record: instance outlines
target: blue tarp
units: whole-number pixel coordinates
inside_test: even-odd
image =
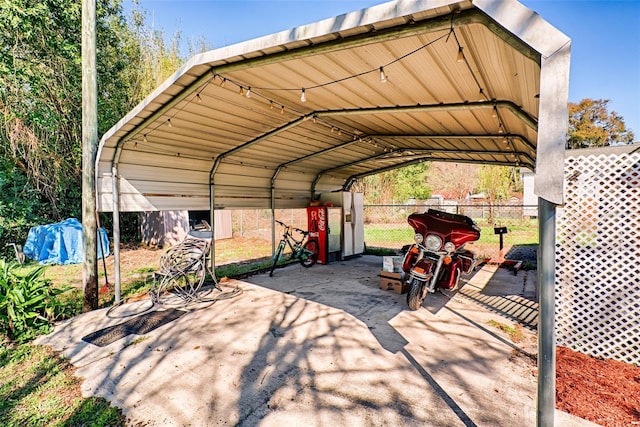
[[[26,257],[37,261],[41,264],[75,264],[83,262],[83,250],[82,223],[77,219],[71,218],[58,223],[38,226],[30,229],[23,251]],[[102,227],[98,234],[102,240],[102,246],[99,239],[96,244],[97,248],[98,258],[101,259],[103,254],[102,247],[107,257],[109,254],[109,243],[107,233]]]

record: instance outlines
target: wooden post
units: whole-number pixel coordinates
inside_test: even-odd
[[[83,268],[83,312],[87,312],[98,308],[97,251],[96,241],[97,237],[96,214],[95,163],[97,152],[97,98],[96,53],[96,0],[82,0],[82,154],[82,204],[83,248],[84,259]]]

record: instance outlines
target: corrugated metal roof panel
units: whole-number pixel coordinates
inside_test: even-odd
[[[98,163],[100,210],[111,210],[111,169],[115,165],[126,189],[122,189],[123,210],[176,209],[191,203],[199,207],[213,176],[215,206],[224,207],[254,207],[271,207],[271,187],[275,187],[275,207],[305,206],[313,192],[337,190],[354,179],[379,170],[425,160],[476,162],[536,167],[538,151],[542,51],[551,50],[530,31],[510,22],[509,10],[548,31],[547,39],[559,46],[569,40],[514,1],[501,2],[497,22],[469,1],[394,2],[195,56],[102,138]],[[491,3],[478,2],[483,11],[491,9]],[[196,186],[185,188],[170,183],[188,183]],[[568,76],[559,75],[560,88]],[[465,60],[458,61],[460,46]],[[388,81],[381,81],[381,70]]]

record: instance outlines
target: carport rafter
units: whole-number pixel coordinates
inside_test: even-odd
[[[325,118],[361,115],[422,112],[461,111],[502,108],[506,108],[519,118],[524,123],[537,132],[537,121],[526,112],[509,100],[493,100],[491,101],[465,102],[461,103],[402,106],[334,110],[316,111],[305,115],[305,121],[310,117]],[[306,155],[278,165],[271,179],[273,193],[275,181],[282,168],[292,164],[328,153],[347,146],[361,142],[366,139],[384,138],[388,139],[415,138],[434,139],[438,138],[447,139],[493,139],[500,138],[517,139],[521,141],[531,150],[535,153],[535,146],[528,141],[524,136],[516,134],[467,135],[363,135],[354,140]],[[312,184],[311,195],[313,197],[319,177],[329,171],[338,169],[362,162],[359,161],[321,172]],[[534,168],[535,162],[528,154],[520,152],[513,152],[513,154],[525,156],[530,167]],[[450,150],[456,153],[465,152],[462,150]],[[520,162],[518,157],[518,162],[505,163],[507,165]],[[378,158],[378,156],[374,156],[366,160]],[[429,150],[434,153],[438,150]]]
[[[517,139],[527,146],[531,150],[535,153],[535,148],[524,136],[517,134],[506,134],[501,134],[464,135],[427,135],[397,134],[389,135],[377,134],[369,135],[370,138],[377,139],[399,139],[424,139],[428,140],[439,139],[455,139],[459,140],[474,139],[480,140],[485,139],[505,139],[510,140]],[[466,152],[470,153],[480,153],[483,151],[477,150],[452,150],[430,149],[425,149],[427,150],[436,152],[439,151],[450,151],[458,153],[462,153]],[[532,167],[535,163],[534,160],[528,154],[527,157],[531,162]],[[501,152],[503,155],[505,152]]]
[[[403,167],[409,166],[414,164],[421,163],[428,161],[447,161],[447,160],[436,158],[429,156],[421,156],[412,160],[398,164],[393,165],[349,176],[345,181],[345,183],[342,188],[345,191],[349,191],[355,180],[368,176],[397,169]],[[497,166],[512,166],[514,162],[500,161],[484,161],[483,164],[489,164]],[[476,164],[479,162],[472,160],[462,160],[456,159],[455,163],[463,163]]]
[[[430,154],[437,153],[467,153],[471,155],[505,155],[504,151],[461,150],[439,149],[427,149],[402,148],[381,153],[362,159],[324,170],[318,173],[312,184],[311,191],[312,197],[315,192],[315,188],[321,177],[330,172],[342,169],[359,164],[381,159],[397,154],[401,154],[405,152],[416,153],[426,153]],[[520,135],[514,134],[495,134],[493,135],[433,135],[429,136],[405,135],[405,137],[412,138],[445,139],[449,138],[454,139],[496,139],[500,138],[515,139],[519,139],[526,143],[526,139]],[[513,151],[509,154],[517,156],[518,160],[522,156],[526,158],[528,166],[533,169],[535,163],[531,157],[526,153],[517,151]],[[513,162],[492,161],[491,164],[507,166],[513,166]],[[369,137],[392,138],[395,136],[381,135],[372,135]],[[430,157],[428,158],[433,161],[449,161],[441,158]],[[372,174],[388,170],[388,166],[380,169],[376,169]],[[468,161],[455,159],[463,163]],[[404,163],[397,167],[407,166]],[[360,175],[353,175],[358,178]]]
[[[506,152],[495,150],[497,151],[463,150],[435,149],[409,149],[410,155],[411,158],[414,154],[418,155],[423,153],[428,155],[435,154],[450,154],[463,153],[471,155],[504,156]],[[533,168],[533,160],[525,153],[517,151],[513,151],[508,155],[515,156],[519,160],[521,155],[530,161],[529,166]],[[433,161],[450,161],[450,160],[433,157]],[[504,161],[505,166],[513,166],[513,162]],[[464,159],[456,159],[455,162],[464,162]]]
[[[526,125],[536,132],[538,129],[538,124],[536,119],[511,101],[507,100],[492,100],[488,101],[450,103],[444,103],[424,105],[398,106],[348,109],[320,111],[313,113],[319,117],[327,117],[382,114],[397,113],[439,112],[450,111],[461,111],[480,110],[488,108],[504,108],[509,110],[516,116]]]

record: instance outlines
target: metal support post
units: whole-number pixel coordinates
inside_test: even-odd
[[[539,320],[538,329],[538,377],[537,400],[537,427],[553,427],[555,416],[555,391],[556,386],[555,379],[556,374],[555,333],[555,242],[556,226],[555,221],[556,205],[539,197],[539,236],[538,269]]]

